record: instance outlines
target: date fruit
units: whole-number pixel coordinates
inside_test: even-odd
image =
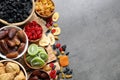
[[[0,39],[2,39],[6,37],[8,33],[8,31],[4,30],[2,31],[0,31]]]
[[[24,49],[25,47],[25,43],[21,43],[18,49],[18,53],[20,54]]]
[[[6,54],[10,51],[8,47],[6,42],[4,41],[6,40],[1,40],[0,42],[0,46],[4,52],[4,54]]]
[[[17,30],[15,28],[11,28],[9,31],[8,36],[11,40],[16,34]]]
[[[13,39],[13,41],[14,41],[16,45],[20,45],[21,42],[20,41],[16,35]]]
[[[23,31],[21,30],[20,29],[17,33],[18,38],[19,38],[21,41],[26,42],[26,37]]]
[[[10,40],[7,39],[6,42],[9,47],[14,47],[16,45],[14,41]]]
[[[13,52],[6,54],[6,57],[9,58],[16,58],[18,56],[18,52],[16,51],[14,52]]]

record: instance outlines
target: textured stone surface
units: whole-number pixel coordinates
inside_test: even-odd
[[[62,29],[62,33],[60,37],[60,41],[64,44],[67,44],[68,46],[67,51],[69,51],[71,52],[70,56],[70,60],[71,66],[74,70],[74,78],[69,80],[120,80],[120,0],[54,0],[55,3],[57,8],[56,10],[60,13],[59,25]]]

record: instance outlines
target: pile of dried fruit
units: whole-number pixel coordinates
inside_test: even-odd
[[[44,48],[40,47],[37,47],[39,46],[35,44],[31,44],[29,47],[27,52],[29,52],[25,55],[28,55],[26,57],[27,63],[29,63],[31,67],[32,65],[33,69],[35,67],[40,68],[44,66],[46,61],[48,60],[48,56],[47,53]]]
[[[41,26],[35,21],[31,21],[33,22],[29,22],[25,27],[24,30],[27,35],[29,40],[36,40],[41,38],[42,36],[43,30]]]
[[[32,0],[0,0],[0,19],[2,19],[10,23],[14,23],[23,21],[31,14],[32,4],[33,6],[32,1]]]
[[[47,17],[51,15],[53,12],[55,8],[54,3],[53,4],[52,0],[36,0],[35,5],[36,3],[35,11],[36,9],[36,11],[39,15]]]
[[[23,31],[24,30],[18,30],[17,28],[13,27],[8,27],[6,28],[1,30],[0,33],[0,51],[4,56],[5,54],[7,58],[15,58],[20,54],[21,54],[25,47],[26,41],[26,37]]]

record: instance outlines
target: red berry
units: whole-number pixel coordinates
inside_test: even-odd
[[[56,70],[52,70],[50,73],[50,77],[53,79],[57,78],[56,77]]]
[[[58,49],[60,50],[58,51],[62,52],[63,51],[62,47]]]
[[[51,32],[51,33],[55,33],[56,31],[56,29],[52,29]]]
[[[59,43],[57,43],[56,46],[56,48],[60,48],[61,44]]]
[[[48,22],[46,25],[47,29],[48,28],[51,26]]]
[[[37,24],[36,21],[32,21],[32,24],[35,25]]]
[[[52,68],[55,66],[53,65],[55,64],[51,63],[48,65]]]

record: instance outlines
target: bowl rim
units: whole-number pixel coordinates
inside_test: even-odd
[[[35,8],[35,13],[40,17],[44,18],[48,18],[52,16],[55,12],[55,8],[54,9],[49,16],[44,16],[40,14],[36,11],[36,10]],[[54,7],[55,7],[55,5],[53,1],[51,0],[49,0],[53,3]],[[37,0],[35,0],[35,2],[36,4],[36,1],[39,1]],[[35,5],[35,6],[36,6],[37,5]]]
[[[26,41],[24,50],[21,52],[23,53],[21,53],[15,58],[8,58],[0,52],[0,57],[2,57],[4,59],[17,59],[23,56],[27,50],[28,46],[28,38],[25,32],[23,30],[23,33],[24,33],[26,37]],[[16,28],[20,30],[22,30],[20,27],[14,26],[5,26],[1,28],[0,27],[0,31],[5,28]]]
[[[44,62],[46,63],[42,66],[40,67],[33,67],[27,62],[26,58],[26,54],[28,54],[27,51],[24,55],[24,61],[27,66],[32,69],[41,69],[46,66],[48,60]],[[41,48],[44,48],[47,54],[48,54],[47,50],[43,47]],[[41,46],[40,45],[40,47],[41,47]]]
[[[23,21],[14,23],[10,23],[2,19],[0,19],[0,22],[7,25],[16,25],[14,26],[22,25],[28,21],[28,19],[29,21],[31,17],[32,17],[35,10],[35,5],[34,0],[32,0],[32,10],[30,15]]]
[[[6,59],[8,60],[0,60],[1,64],[3,62],[13,62],[19,65],[20,68],[21,66],[22,71],[23,71],[26,78],[26,80],[28,79],[28,76],[26,70],[21,63],[18,62],[10,59]]]

